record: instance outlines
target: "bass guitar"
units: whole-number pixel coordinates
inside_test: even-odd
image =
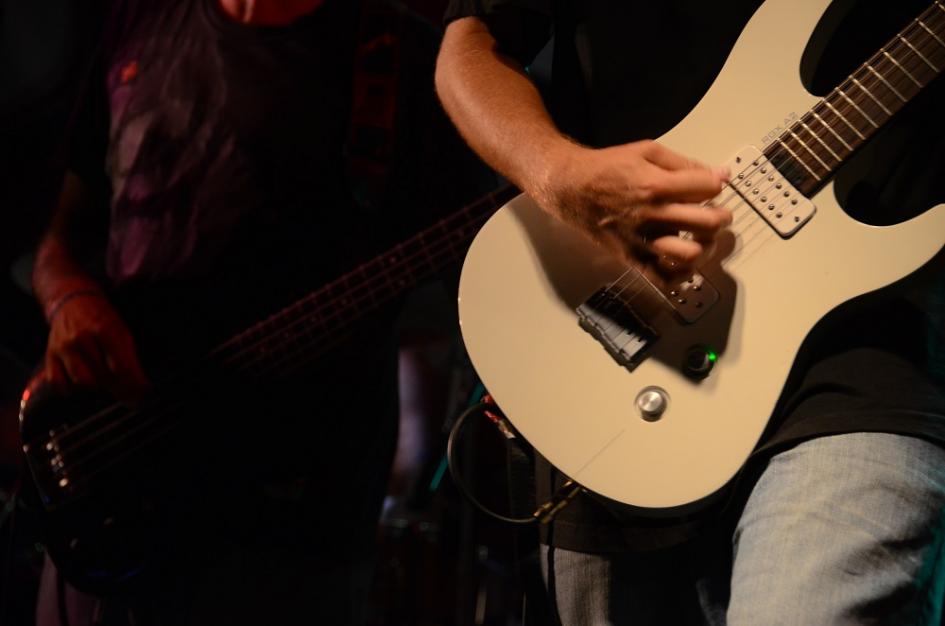
[[[868,226],[847,216],[834,195],[833,174],[873,135],[940,75],[945,66],[945,3],[936,0],[823,98],[814,97],[802,86],[797,70],[809,39],[830,4],[829,0],[767,0],[751,17],[710,89],[691,112],[658,142],[708,163],[729,163],[733,177],[712,203],[732,210],[734,220],[708,261],[680,283],[658,287],[641,272],[623,267],[586,237],[542,211],[528,196],[519,196],[497,212],[477,236],[466,257],[461,276],[459,308],[463,338],[476,371],[517,430],[558,469],[585,488],[642,515],[662,516],[692,513],[718,496],[747,460],[764,432],[800,346],[818,321],[843,303],[901,282],[940,255],[945,244],[945,205],[933,206],[917,217],[889,227]]]
[[[175,379],[180,382],[161,387],[135,410],[93,394],[59,395],[46,384],[42,375],[35,377],[23,393],[19,413],[22,447],[31,474],[46,550],[66,580],[83,591],[99,593],[122,591],[144,577],[164,548],[158,535],[168,535],[168,525],[179,523],[182,487],[195,476],[186,458],[205,457],[222,444],[213,432],[206,432],[204,440],[193,443],[195,426],[182,408],[196,397],[211,395],[218,376],[235,376],[239,380],[277,379],[300,369],[343,342],[365,317],[462,258],[471,239],[488,216],[517,192],[506,186],[482,198],[216,347],[202,362]]]

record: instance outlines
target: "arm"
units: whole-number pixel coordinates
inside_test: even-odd
[[[147,391],[149,384],[140,364],[130,331],[107,299],[101,287],[78,262],[76,251],[82,246],[83,232],[81,228],[88,201],[85,186],[79,178],[70,172],[66,176],[52,221],[37,250],[33,273],[34,292],[50,326],[45,362],[45,376],[52,385],[65,391],[80,388],[104,389],[125,401],[132,402]]]
[[[545,210],[580,229],[628,261],[661,260],[664,270],[685,270],[697,262],[716,233],[732,221],[728,210],[698,204],[717,195],[729,173],[721,168],[712,169],[685,158],[650,140],[595,150],[578,144],[559,132],[535,88],[517,62],[502,54],[486,23],[475,17],[466,17],[450,23],[444,36],[436,71],[436,88],[445,109],[471,147],[489,164],[531,196]],[[692,239],[679,237],[680,230],[694,233]]]

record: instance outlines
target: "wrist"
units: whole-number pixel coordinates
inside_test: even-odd
[[[526,191],[541,205],[550,209],[559,205],[562,197],[567,195],[567,189],[575,184],[574,175],[574,166],[582,161],[591,149],[575,142],[566,137],[562,136],[541,152],[542,158],[537,161],[537,170],[532,178],[532,185],[525,187]]]
[[[66,291],[53,299],[44,307],[44,316],[48,324],[52,324],[53,320],[67,303],[75,299],[85,297],[93,297],[106,298],[104,292],[100,289],[96,287],[94,288],[78,288]]]

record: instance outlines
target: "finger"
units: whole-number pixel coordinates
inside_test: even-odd
[[[676,236],[664,236],[647,242],[647,247],[657,258],[662,266],[667,269],[685,271],[691,269],[704,253],[705,249],[703,245],[697,241]]]
[[[680,170],[692,170],[699,169],[713,172],[718,178],[726,180],[730,177],[730,168],[723,166],[713,167],[675,152],[655,141],[649,143],[644,151],[643,156],[651,163],[664,169],[673,171]]]
[[[653,164],[665,169],[672,170],[678,170],[691,169],[699,167],[708,169],[705,166],[692,159],[678,153],[655,141],[648,142],[643,152],[643,157]]]
[[[75,339],[72,345],[72,349],[81,354],[85,364],[89,367],[99,386],[105,386],[110,378],[110,373],[107,368],[105,360],[105,356],[99,344],[93,336],[88,335],[84,335]]]
[[[101,387],[101,385],[94,375],[92,369],[81,352],[73,350],[67,350],[59,354],[59,359],[72,386],[78,388],[92,388]]]
[[[150,389],[150,382],[142,367],[133,341],[129,335],[122,334],[117,336],[111,335],[104,339],[102,347],[105,357],[105,363],[115,383],[117,394],[123,399],[140,397]]]
[[[682,169],[673,171],[657,169],[652,173],[650,188],[654,199],[670,202],[700,202],[713,198],[721,192],[725,180],[719,173],[708,169],[697,168],[693,169]]]
[[[45,359],[45,373],[46,379],[53,388],[64,391],[68,391],[70,386],[68,378],[62,365],[57,356],[51,352],[47,352]]]
[[[732,223],[732,212],[725,208],[676,203],[669,203],[661,205],[639,208],[637,217],[642,228],[649,230],[680,231],[688,231],[699,237],[710,237]]]

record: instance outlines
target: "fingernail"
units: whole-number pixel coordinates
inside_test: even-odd
[[[714,170],[716,174],[720,179],[720,180],[724,182],[729,180],[731,175],[731,171],[729,167],[719,167]]]

